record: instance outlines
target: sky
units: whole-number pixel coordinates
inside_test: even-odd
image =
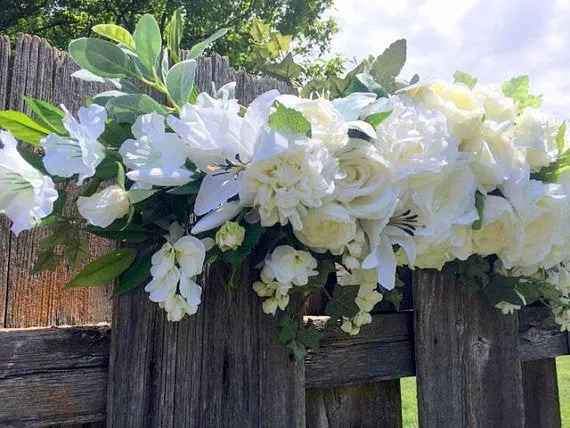
[[[401,76],[410,77],[417,72],[421,78],[436,77],[452,80],[453,73],[458,69],[472,74],[483,83],[501,83],[509,78],[523,74],[530,75],[531,93],[543,95],[543,107],[560,117],[570,117],[570,0],[335,0],[333,13],[342,31],[333,38],[333,52],[339,52],[350,58],[355,57],[359,60],[371,54],[378,55],[392,42],[400,38],[407,39],[408,59]]]

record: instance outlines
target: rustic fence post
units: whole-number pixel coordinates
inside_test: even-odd
[[[145,427],[301,427],[305,426],[304,364],[290,360],[286,349],[277,342],[275,320],[261,311],[260,301],[251,288],[256,274],[246,260],[231,301],[225,294],[221,284],[224,268],[214,263],[203,276],[203,301],[197,314],[178,323],[167,322],[163,311],[150,301],[142,288],[116,299],[114,306],[110,358],[107,415],[107,424],[110,428]],[[236,96],[246,105],[254,96],[276,86],[277,82],[266,79],[251,79],[242,72],[234,72],[222,58],[215,56],[199,63],[197,83],[203,89],[209,88],[212,80],[219,86],[235,79],[238,84]],[[282,91],[289,89],[281,84]]]
[[[505,316],[491,307],[480,294],[470,296],[461,291],[458,281],[446,281],[442,273],[430,270],[415,272],[414,283],[416,372],[418,391],[418,407],[420,426],[444,428],[469,427],[524,427],[524,411],[521,366],[519,360],[518,331],[516,315]]]
[[[524,395],[525,415],[526,428],[561,428],[561,423],[560,406],[556,367],[556,360],[553,358],[521,362],[522,368]]]

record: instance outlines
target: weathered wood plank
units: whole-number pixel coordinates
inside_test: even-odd
[[[555,323],[553,314],[547,307],[530,307],[518,312],[519,316],[519,343],[521,360],[525,361],[551,358],[558,355],[567,354],[570,345],[568,333],[560,330],[560,326]]]
[[[346,428],[350,427],[361,428],[394,428],[402,426],[401,399],[400,384],[398,380],[377,382],[365,382],[352,386],[332,388],[309,389],[306,393],[306,413],[307,420],[306,427],[311,428]]]
[[[108,356],[110,336],[109,326],[86,326],[82,327],[30,329],[0,329],[0,410],[0,427],[24,427],[45,426],[57,423],[83,423],[103,420],[105,413],[105,397],[108,369]]]
[[[9,263],[9,271],[5,280],[7,301],[1,302],[2,311],[6,308],[3,326],[12,328],[69,324],[90,324],[103,321],[110,321],[111,304],[108,299],[108,287],[85,289],[63,290],[62,285],[73,275],[62,266],[58,267],[55,272],[44,272],[31,278],[29,273],[34,262],[39,241],[49,233],[42,228],[22,233],[18,238],[10,234],[8,229],[9,221],[2,217],[0,242],[9,243],[8,250],[3,254],[10,254],[1,263]],[[17,40],[13,58],[13,71],[9,86],[11,91],[6,95],[11,108],[29,112],[20,96],[25,95],[50,101],[56,103],[63,103],[72,110],[76,110],[83,98],[99,91],[102,87],[72,79],[70,74],[78,69],[67,54],[54,49],[44,40],[26,35],[20,35]],[[109,251],[114,245],[102,239],[90,239],[92,255],[96,257]],[[70,201],[75,193],[70,192]]]
[[[523,386],[524,393],[525,421],[527,428],[561,428],[561,422],[559,394],[557,381],[556,362],[554,358],[522,362]]]
[[[524,423],[524,414],[521,370],[519,361],[518,330],[516,315],[506,316],[490,307],[480,294],[470,296],[462,292],[458,283],[446,281],[441,272],[427,270],[414,272],[415,340],[416,371],[418,391],[418,411],[420,427],[521,427]]]

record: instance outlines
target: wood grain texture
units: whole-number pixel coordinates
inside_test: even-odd
[[[525,414],[525,423],[527,428],[561,428],[561,422],[559,394],[557,381],[556,360],[552,358],[546,359],[522,362],[522,368]]]
[[[353,386],[330,388],[310,389],[306,391],[306,428],[347,428],[351,427],[358,428],[396,428],[402,426],[402,417],[400,384],[398,380],[377,382],[363,382]]]
[[[108,326],[86,326],[82,327],[10,330],[0,330],[0,411],[0,427],[26,427],[45,426],[58,423],[84,423],[103,420],[105,413],[105,395],[108,370],[108,356],[110,333]]]
[[[568,353],[569,345],[569,336],[568,332],[560,330],[560,326],[554,321],[554,316],[548,307],[529,307],[518,312],[519,316],[519,343],[521,360],[525,361],[530,360],[547,359],[559,355]]]
[[[0,287],[0,300],[2,325],[9,328],[78,324],[90,324],[103,321],[111,321],[111,304],[108,298],[109,286],[87,289],[62,290],[62,286],[71,278],[74,272],[69,272],[61,265],[53,272],[43,272],[33,277],[29,275],[35,259],[39,241],[49,234],[44,228],[23,232],[18,238],[9,232],[9,220],[3,217],[0,224],[0,247],[5,255],[0,266],[0,278],[4,278]],[[78,68],[67,54],[51,47],[45,40],[27,35],[21,35],[17,38],[14,51],[9,61],[11,72],[0,74],[0,97],[7,100],[6,107],[31,113],[22,100],[22,94],[59,104],[63,103],[72,111],[76,111],[85,97],[101,91],[105,86],[80,81],[70,76]],[[95,258],[116,247],[104,239],[87,238],[90,242],[91,253]],[[77,192],[70,192],[68,199],[72,199]],[[6,61],[0,59],[0,70]],[[5,95],[1,87],[9,88]],[[71,202],[66,209],[72,209]]]
[[[521,367],[519,361],[518,328],[516,315],[505,316],[493,308],[478,294],[469,296],[461,291],[458,282],[446,282],[441,272],[426,270],[414,272],[415,340],[416,371],[418,394],[418,411],[420,427],[454,428],[459,427],[521,427],[524,423],[524,416]]]
[[[203,289],[202,303],[197,314],[178,323],[167,322],[163,311],[150,301],[142,288],[116,299],[113,314],[113,329],[110,356],[107,419],[108,427],[245,427],[268,426],[300,427],[305,425],[304,404],[304,368],[302,362],[295,363],[289,359],[286,349],[277,343],[275,319],[261,312],[259,299],[251,289],[253,274],[246,261],[231,301],[224,293],[221,282],[230,273],[220,265],[211,266],[201,278]],[[225,59],[215,56],[199,61],[197,74],[199,89],[208,89],[212,80],[218,87],[228,82],[237,81],[236,94],[242,104],[247,104],[258,94],[279,85],[271,80],[246,78],[244,72],[232,70]]]

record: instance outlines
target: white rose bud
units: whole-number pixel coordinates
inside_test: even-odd
[[[245,235],[245,228],[240,225],[236,222],[226,221],[215,234],[215,239],[216,243],[222,252],[230,250],[234,250],[239,247],[242,243],[244,239]]]
[[[108,226],[116,220],[123,217],[128,214],[130,207],[130,203],[126,191],[118,185],[112,185],[89,197],[79,197],[77,203],[78,209],[81,215],[92,225],[104,228]]]

